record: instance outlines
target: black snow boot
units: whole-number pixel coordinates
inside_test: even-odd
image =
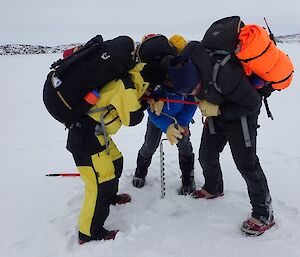
[[[180,156],[179,159],[180,168],[182,172],[182,176],[181,177],[182,181],[182,185],[181,188],[178,189],[178,194],[181,195],[189,195],[193,193],[196,189],[196,186],[194,178],[194,155],[190,156]]]
[[[147,174],[148,170],[149,165],[150,167],[152,157],[148,158],[143,157],[139,151],[137,159],[137,165],[136,169],[132,182],[134,187],[138,188],[142,188],[145,184],[145,178]]]
[[[196,185],[194,179],[194,171],[189,171],[191,172],[187,172],[181,176],[182,180],[182,185],[180,189],[178,190],[178,194],[181,195],[189,195],[193,193],[196,189]]]

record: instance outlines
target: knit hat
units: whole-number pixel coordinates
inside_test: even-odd
[[[176,49],[177,53],[183,52],[182,51],[185,47],[187,44],[186,40],[180,35],[179,35],[176,34],[171,37],[170,37],[169,41],[171,45],[173,45]]]
[[[141,72],[142,78],[143,76],[144,81],[149,82],[151,86],[155,85],[160,84],[165,80],[167,76],[167,72],[163,66],[161,65],[159,61],[154,61],[146,64]]]
[[[176,48],[171,45],[166,36],[159,34],[151,34],[144,36],[140,45],[138,47],[137,45],[136,56],[137,56],[139,61],[147,63],[156,60],[160,60],[163,56],[170,55],[176,55]]]
[[[180,93],[191,93],[193,90],[201,80],[200,74],[199,73],[196,67],[188,56],[177,56],[170,61],[169,68],[169,76],[172,82],[174,89],[175,92]]]

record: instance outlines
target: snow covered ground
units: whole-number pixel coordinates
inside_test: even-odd
[[[263,235],[257,238],[244,237],[240,232],[241,222],[250,215],[250,206],[245,183],[236,169],[228,148],[222,153],[222,163],[225,185],[225,196],[221,199],[209,200],[195,200],[185,196],[178,196],[176,190],[180,183],[180,173],[178,164],[176,147],[164,143],[166,175],[166,199],[160,199],[160,181],[159,154],[157,150],[150,169],[146,187],[142,189],[133,188],[131,181],[135,166],[136,155],[142,143],[145,131],[146,119],[135,128],[122,128],[114,138],[125,159],[123,175],[120,182],[120,192],[129,192],[132,196],[132,203],[122,206],[112,207],[110,216],[106,222],[106,229],[120,229],[115,241],[95,242],[81,246],[77,245],[77,220],[83,197],[83,184],[80,178],[45,177],[47,172],[76,172],[71,155],[65,148],[67,131],[47,113],[42,101],[42,89],[50,64],[61,56],[57,54],[6,56],[0,56],[0,87],[1,91],[0,112],[1,116],[0,123],[0,168],[1,176],[0,199],[1,208],[0,217],[0,257],[65,257],[69,256],[142,257],[189,257],[194,256],[217,257],[300,257],[300,186],[300,153],[299,149],[300,139],[299,127],[300,123],[300,93],[298,71],[300,67],[300,44],[283,44],[279,46],[290,55],[295,65],[296,74],[292,86],[284,91],[273,94],[269,101],[275,120],[268,119],[263,108],[260,118],[260,127],[258,131],[258,154],[269,182],[277,224]],[[197,156],[202,126],[199,111],[191,128],[194,149]],[[198,161],[195,169],[197,186],[201,187],[203,179]]]

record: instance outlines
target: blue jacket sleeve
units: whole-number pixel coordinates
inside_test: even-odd
[[[168,127],[171,123],[174,123],[173,119],[170,118],[166,116],[161,114],[160,116],[157,115],[150,111],[149,108],[147,109],[149,116],[149,118],[154,125],[158,128],[165,133]]]
[[[195,104],[191,105],[189,104],[185,104],[183,108],[179,114],[178,114],[176,118],[179,125],[183,127],[188,126],[189,124],[192,120],[195,113],[197,109],[197,105]]]

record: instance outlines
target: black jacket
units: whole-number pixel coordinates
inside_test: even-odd
[[[212,71],[217,59],[217,57],[209,55],[208,51],[203,46],[202,42],[195,41],[191,41],[185,48],[182,53],[182,55],[188,55],[195,64],[202,78],[202,87],[200,93],[196,96],[200,99],[205,99],[220,106],[221,113],[221,117],[227,120],[236,120],[243,116],[258,114],[261,106],[261,97],[250,83],[240,63],[236,59],[231,59],[222,67],[219,70],[217,78],[217,83],[222,92],[220,94],[211,83],[212,81]]]

